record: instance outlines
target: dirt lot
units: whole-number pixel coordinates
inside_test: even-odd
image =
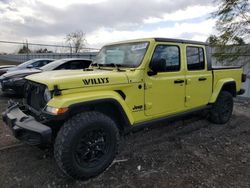
[[[99,176],[86,182],[73,181],[62,176],[57,168],[51,151],[43,151],[39,149],[25,145],[21,145],[14,139],[0,120],[0,149],[0,168],[0,181],[1,187],[77,187],[166,187],[250,187],[250,103],[246,102],[236,102],[233,117],[229,123],[225,125],[218,125],[212,124],[198,116],[189,117],[188,119],[160,125],[129,135],[124,139],[121,150],[115,161],[109,169]],[[0,95],[0,112],[5,108],[7,101],[7,97]],[[6,147],[14,144],[17,146],[10,148]]]

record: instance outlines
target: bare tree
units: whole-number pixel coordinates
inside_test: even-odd
[[[72,54],[72,52],[76,53],[80,52],[80,50],[84,47],[85,47],[86,42],[85,33],[84,33],[81,31],[74,31],[76,32],[72,32],[68,34],[67,33],[66,40],[66,41],[70,47],[70,51]]]
[[[241,65],[247,64],[249,60],[248,61],[246,57],[250,56],[249,51],[249,45],[245,45],[250,36],[250,0],[213,0],[219,4],[218,10],[213,13],[213,17],[217,19],[216,24],[216,30],[218,31],[217,35],[212,35],[206,40],[210,45],[214,47],[215,51],[214,57],[220,62],[229,64],[234,63],[238,63],[241,58]]]
[[[22,47],[19,48],[18,53],[19,54],[26,54],[31,53],[31,49],[30,51],[29,47],[27,39],[25,43],[23,43]]]
[[[244,39],[248,39],[250,36],[250,1],[248,0],[215,0],[220,3],[220,5],[218,9],[213,15],[217,20],[216,24],[216,28],[219,32],[219,37],[221,42],[225,44],[240,44],[244,43]]]

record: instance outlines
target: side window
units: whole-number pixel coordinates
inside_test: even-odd
[[[70,69],[83,69],[83,66],[84,62],[80,61],[73,61],[69,62],[70,64]]]
[[[56,70],[71,69],[83,69],[83,62],[81,61],[70,61],[68,62],[63,64],[56,68]]]
[[[41,67],[46,65],[50,62],[52,61],[47,60],[43,60],[42,62],[41,60],[38,66]]]
[[[41,61],[37,61],[31,64],[33,65],[31,66],[35,67],[39,67],[39,65]]]
[[[41,66],[44,66],[50,63],[52,61],[48,60],[45,60],[41,62]]]
[[[37,61],[32,64],[34,68],[35,67],[41,67],[49,63],[50,62],[52,61],[42,60],[41,61]]]
[[[203,48],[199,47],[188,47],[186,48],[187,62],[187,66],[188,70],[204,70],[205,66],[204,56],[204,52]]]
[[[55,70],[60,70],[69,69],[68,66],[69,68],[69,63],[65,63],[61,65],[56,68]]]
[[[157,47],[156,47],[153,55],[152,60],[151,62],[156,61],[164,61],[165,65],[165,66],[161,72],[168,72],[179,71],[180,69],[180,50],[178,46],[168,45],[157,45]]]

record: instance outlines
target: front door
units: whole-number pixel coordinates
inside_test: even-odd
[[[182,66],[181,53],[181,46],[175,44],[173,45],[157,44],[154,53],[150,62],[162,60],[165,62],[165,67],[161,68],[163,69],[155,75],[150,76],[146,74],[145,83],[145,114],[148,116],[159,115],[166,115],[180,111],[184,108],[185,92],[185,74],[184,70]]]

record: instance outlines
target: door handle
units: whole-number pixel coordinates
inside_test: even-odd
[[[184,80],[176,80],[175,79],[174,84],[179,84],[184,83]]]
[[[208,79],[204,77],[201,77],[197,80],[202,81],[204,81]]]

